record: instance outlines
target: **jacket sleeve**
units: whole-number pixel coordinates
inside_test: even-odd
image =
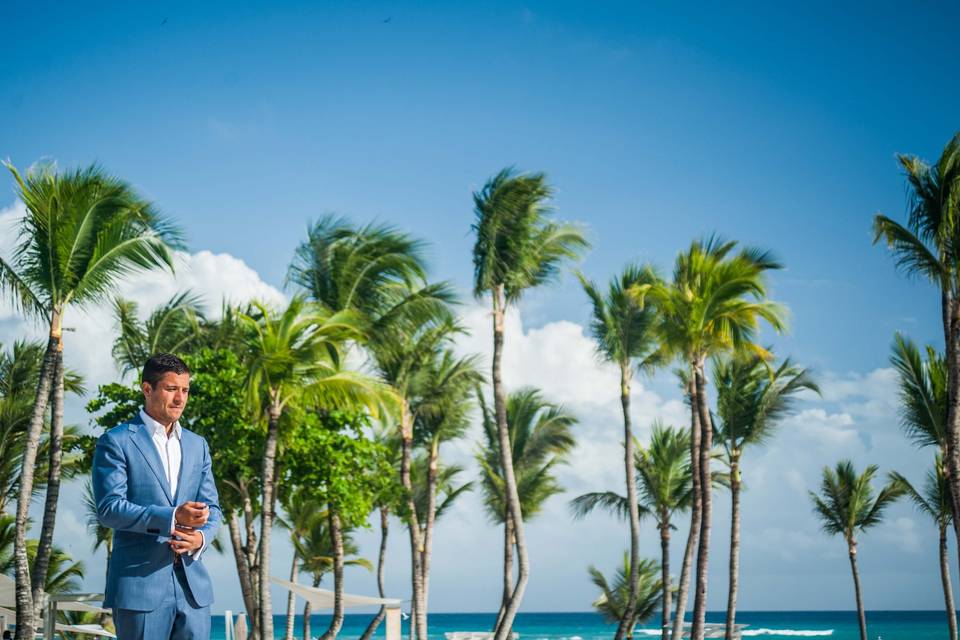
[[[98,518],[101,525],[120,531],[127,531],[151,535],[169,536],[176,507],[154,505],[148,506],[138,505],[127,500],[127,483],[128,479],[126,458],[114,434],[107,432],[98,439],[94,455],[93,470],[93,486]]]
[[[216,537],[222,523],[223,516],[215,483],[212,470],[212,461],[207,442],[203,438],[203,457],[200,482],[198,488],[196,500],[207,504],[209,508],[209,515],[206,524],[200,528],[204,538],[204,547],[201,552],[212,543]]]

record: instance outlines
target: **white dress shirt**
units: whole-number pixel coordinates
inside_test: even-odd
[[[145,426],[150,430],[153,442],[159,455],[170,491],[171,496],[176,496],[182,459],[181,441],[182,437],[182,429],[178,421],[174,423],[169,436],[164,425],[153,419],[145,410],[141,408],[140,416]],[[201,548],[188,554],[198,559],[206,547],[206,541],[203,532],[200,532],[203,542]],[[171,531],[175,529],[176,519],[175,513],[171,525]]]

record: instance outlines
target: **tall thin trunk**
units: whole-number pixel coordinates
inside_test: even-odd
[[[948,383],[947,414],[945,452],[946,463],[945,468],[948,486],[950,490],[953,524],[958,546],[958,561],[960,561],[960,308],[951,291],[951,282],[941,284],[942,315],[945,343],[945,355]]]
[[[688,395],[691,411],[690,450],[691,472],[691,493],[692,499],[690,525],[678,587],[676,612],[671,633],[671,640],[681,640],[692,569],[693,556],[699,540],[701,520],[700,465],[699,453],[701,437],[699,412],[696,408],[696,385],[692,375],[689,382]]]
[[[513,585],[513,567],[514,543],[512,522],[509,513],[504,513],[504,545],[503,568],[503,582],[501,603],[498,612],[494,629],[499,629],[508,605]]]
[[[60,339],[60,313],[54,309],[48,343],[41,366],[34,405],[24,445],[24,453],[22,458],[15,525],[15,539],[14,550],[16,589],[16,640],[33,640],[35,627],[29,563],[26,551],[26,533],[28,521],[28,515],[33,489],[33,481],[40,438],[52,383],[56,356]]]
[[[436,500],[439,457],[439,442],[434,442],[429,453],[427,477],[427,504],[426,513],[422,515],[425,521],[424,527],[423,548],[421,561],[422,583],[422,597],[421,602],[425,617],[428,611],[430,566],[434,528],[436,519]]]
[[[342,626],[344,617],[343,596],[343,579],[344,555],[343,538],[340,519],[335,509],[331,507],[328,511],[329,524],[331,540],[334,551],[334,603],[333,614],[328,630],[321,636],[321,640],[335,640]]]
[[[259,563],[259,586],[260,638],[268,640],[273,640],[273,623],[270,584],[270,540],[274,514],[275,472],[276,455],[281,409],[275,402],[269,411],[267,437],[265,443],[263,462],[263,477]]]
[[[734,640],[735,620],[739,578],[740,517],[740,491],[741,487],[739,465],[739,452],[735,451],[731,453],[730,471],[731,475],[730,483],[731,495],[731,524],[729,570],[729,582],[725,640]]]
[[[39,619],[43,615],[46,599],[44,590],[51,556],[57,509],[61,483],[64,426],[63,421],[64,381],[62,341],[58,345],[54,365],[52,391],[50,402],[51,413],[50,432],[48,442],[49,454],[46,492],[41,530],[31,575],[31,585],[35,619]]]
[[[303,618],[302,622],[303,632],[303,640],[312,640],[311,622],[312,612],[312,607],[310,601],[305,601],[303,612]],[[319,587],[320,582],[315,576],[313,584],[314,587]]]
[[[624,461],[630,530],[630,562],[628,599],[615,634],[615,640],[621,640],[625,633],[632,632],[632,622],[635,616],[637,600],[637,569],[639,562],[639,528],[640,524],[636,485],[636,466],[634,458],[634,447],[630,412],[631,369],[629,360],[620,363],[620,372],[621,376],[620,395],[624,427]]]
[[[241,525],[237,515],[234,511],[229,517],[227,523],[241,590],[242,597],[248,618],[252,621],[258,621],[256,600],[257,592],[254,588],[250,567],[241,537],[240,530]],[[252,630],[258,631],[255,625]]]
[[[942,522],[939,526],[939,551],[940,569],[949,633],[949,640],[958,640],[958,634],[956,610],[954,603],[949,567],[949,556],[947,534],[947,524]]]
[[[860,579],[856,559],[856,542],[848,542],[848,550],[854,583],[860,633],[861,640],[867,640],[867,634],[864,608],[863,604]]]
[[[412,631],[411,636],[419,640],[427,640],[427,626],[426,613],[423,609],[423,575],[421,567],[421,556],[423,545],[419,520],[413,498],[413,490],[411,472],[413,428],[413,419],[405,400],[401,409],[401,481],[406,497],[406,505],[409,516],[408,529],[410,538],[411,556],[412,608],[411,623]]]
[[[112,539],[108,539],[105,541],[106,557],[106,567],[109,567],[112,554]],[[98,623],[103,627],[106,623],[107,619],[110,615],[109,611],[102,611],[98,616]]]
[[[295,625],[295,609],[296,595],[292,590],[288,592],[287,599],[285,630],[285,640],[293,640]],[[295,548],[294,548],[289,581],[295,583],[297,579],[299,559]]]
[[[697,401],[696,405],[699,415],[701,436],[700,449],[700,470],[701,517],[697,559],[695,602],[691,633],[691,640],[702,640],[704,636],[705,615],[706,611],[709,549],[712,509],[712,478],[710,468],[710,459],[712,448],[712,424],[708,409],[702,361],[695,368],[695,379],[697,387]]]
[[[503,640],[507,638],[522,600],[529,578],[530,571],[523,519],[512,458],[512,450],[507,421],[505,392],[502,380],[502,355],[504,340],[505,299],[504,286],[500,284],[493,289],[493,319],[494,347],[492,369],[492,381],[501,461],[503,473],[505,500],[513,522],[518,562],[518,576],[501,623],[494,636],[494,640]]]
[[[670,522],[668,514],[661,514],[661,522],[659,526],[661,543],[661,569],[662,591],[662,625],[661,640],[668,640],[670,631],[670,619],[672,606],[671,599],[670,571],[669,560],[670,530]]]
[[[389,521],[388,517],[389,513],[387,507],[380,507],[380,518],[381,536],[377,569],[377,580],[379,597],[383,598],[386,597],[384,584],[385,580],[385,559],[386,553]],[[359,640],[369,640],[375,632],[385,616],[385,607],[381,606],[378,612],[368,625],[361,636]]]

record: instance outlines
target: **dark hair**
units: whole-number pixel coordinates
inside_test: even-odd
[[[149,383],[151,387],[155,387],[157,383],[163,375],[168,372],[172,372],[177,374],[192,373],[184,361],[172,354],[160,353],[152,356],[148,359],[143,368],[141,381]]]

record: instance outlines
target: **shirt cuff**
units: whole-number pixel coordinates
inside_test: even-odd
[[[188,552],[188,555],[194,559],[195,561],[200,559],[200,557],[207,547],[206,537],[204,533],[201,529],[199,532],[201,536],[202,540],[202,544],[200,548],[194,551]]]

